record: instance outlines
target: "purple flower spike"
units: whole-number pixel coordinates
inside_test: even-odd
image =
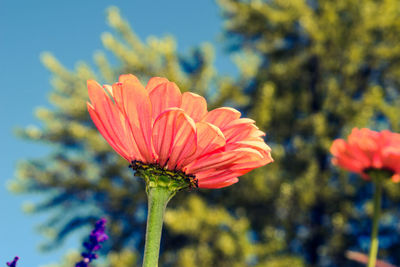
[[[16,267],[17,266],[17,262],[19,259],[19,258],[17,255],[13,260],[12,262],[7,262],[7,266],[12,267]]]
[[[89,241],[83,244],[87,251],[81,254],[83,258],[80,262],[76,263],[75,267],[88,267],[90,262],[98,257],[96,253],[95,252],[99,250],[102,246],[100,244],[108,239],[107,233],[106,235],[105,230],[106,220],[107,219],[103,218],[96,222],[95,227],[92,231],[89,237]]]

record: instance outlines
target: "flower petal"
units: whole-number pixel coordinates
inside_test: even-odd
[[[208,122],[218,127],[222,130],[224,126],[225,126],[232,121],[240,118],[241,113],[235,109],[227,107],[221,107],[223,108],[218,108],[211,111],[207,113],[208,114],[204,117],[202,121]]]
[[[187,173],[195,174],[201,172],[213,169],[215,170],[231,168],[233,166],[240,164],[248,165],[251,169],[255,162],[251,162],[256,160],[257,166],[260,159],[263,159],[263,155],[255,149],[249,148],[240,148],[235,150],[218,152],[209,154],[199,158],[195,161],[184,168]]]
[[[139,82],[131,77],[122,77],[123,82],[120,87],[118,85],[113,92],[115,97],[121,96],[121,103],[129,122],[131,131],[133,134],[134,139],[146,163],[154,162],[153,148],[151,141],[151,132],[152,116],[151,103],[147,92]]]
[[[207,113],[207,103],[205,99],[201,96],[193,93],[188,92],[184,92],[182,96],[182,100],[181,109],[182,109],[196,122],[200,121]]]
[[[94,105],[88,104],[88,109],[92,119],[101,133],[119,154],[128,160],[132,160],[133,157],[141,160],[141,156],[138,152],[138,149],[134,141],[126,119],[115,104],[110,99],[100,85],[94,81],[89,80],[87,83],[88,87],[89,97],[93,104]]]
[[[196,122],[197,140],[197,148],[195,153],[190,157],[178,163],[178,169],[194,161],[195,159],[212,152],[216,150],[225,146],[225,140],[224,136],[218,127],[206,122]]]
[[[146,90],[150,93],[154,88],[163,83],[165,83],[169,82],[169,80],[165,78],[161,77],[152,77],[148,82],[146,86]]]
[[[196,135],[196,129],[194,121],[184,113],[176,119],[176,128],[178,128],[177,132],[176,132],[172,149],[170,157],[169,156],[168,167],[171,169],[176,169],[178,164],[182,161],[188,158],[195,153],[197,147],[196,142],[197,142]]]
[[[391,178],[394,183],[399,183],[400,181],[400,174],[398,173],[396,174],[394,174]]]
[[[196,172],[200,172],[218,168],[223,167],[234,162],[237,158],[237,153],[234,151],[223,151],[225,152],[213,153],[209,154],[198,159],[190,164],[189,164],[183,168],[183,171],[190,174],[195,174]]]
[[[99,116],[96,112],[93,107],[90,103],[87,103],[87,107],[92,120],[99,131],[100,133],[113,149],[124,158],[129,161],[131,161],[131,158],[130,158],[126,148],[125,148],[123,143],[121,142],[119,137],[115,136],[114,132],[112,132],[113,127],[106,127],[103,122],[99,117]]]
[[[273,162],[273,160],[269,152],[259,151],[255,149],[247,147],[248,148],[244,147],[245,148],[240,148],[235,151],[241,151],[241,157],[236,160],[235,162],[230,165],[225,166],[225,168],[227,168],[232,171],[239,172],[243,175],[244,174],[254,169],[265,165],[269,163]]]
[[[163,112],[167,109],[173,107],[180,107],[182,99],[182,96],[180,91],[176,84],[172,82],[168,82],[166,83],[162,83],[158,85],[150,91],[149,95],[152,105],[153,117],[153,121]]]
[[[152,135],[155,151],[158,155],[159,165],[164,166],[168,163],[168,169],[175,169],[178,162],[191,156],[196,150],[196,129],[193,120],[185,114],[183,110],[176,108],[172,108],[162,113],[156,120],[155,119]]]
[[[222,128],[222,131],[228,143],[230,143],[243,140],[248,138],[264,136],[266,134],[265,133],[259,130],[257,126],[254,125],[254,121],[250,119],[245,118],[241,118],[233,121],[229,123]]]
[[[343,168],[356,173],[360,173],[361,174],[365,168],[368,168],[368,166],[362,164],[358,161],[347,157],[337,157],[339,158],[334,158],[332,159],[332,163],[335,165],[340,166]]]
[[[137,83],[141,84],[139,80],[135,75],[129,74],[124,74],[119,76],[119,83],[123,83],[127,81],[128,80],[129,80],[134,83]]]
[[[232,171],[229,169],[225,169],[219,170],[212,169],[205,171],[197,173],[196,174],[196,178],[197,178],[199,182],[208,182],[212,180],[213,181],[217,183],[229,180],[238,176],[242,174],[241,173]]]
[[[229,186],[233,184],[238,182],[239,180],[238,178],[234,177],[234,178],[227,180],[222,181],[224,182],[220,182],[216,183],[215,181],[211,181],[203,182],[199,181],[198,184],[199,188],[217,189]]]
[[[345,140],[341,139],[336,139],[332,144],[330,150],[331,154],[335,156],[337,156],[342,152],[346,150],[346,144]]]
[[[397,173],[400,174],[400,145],[397,151],[395,147],[389,147],[383,150],[382,162],[385,169],[386,168],[392,170]]]
[[[131,101],[128,97],[127,92],[133,87],[138,89],[135,90],[138,90],[143,91],[144,89],[143,85],[141,83],[136,76],[135,76],[131,74],[123,74],[125,75],[120,75],[118,83],[114,83],[112,86],[112,93],[111,95],[113,96],[114,100],[120,108],[122,111],[123,109],[125,113],[126,112],[127,102]],[[126,87],[125,85],[123,88],[123,83],[127,82],[125,81],[129,81],[129,83],[133,86]]]
[[[260,153],[261,151],[270,152],[271,150],[271,149],[265,142],[257,140],[246,140],[242,141],[239,141],[235,143],[228,144],[227,146],[227,150],[232,150],[236,149],[240,147],[249,147],[258,150]]]
[[[244,141],[240,141],[235,143],[231,143],[226,145],[226,150],[236,150],[240,148],[250,148],[255,150],[259,152],[262,156],[262,157],[249,161],[253,161],[246,166],[245,167],[252,169],[257,168],[272,162],[274,161],[271,155],[271,148],[263,141],[259,141],[258,138],[253,138]]]
[[[133,87],[137,88],[139,90],[144,90],[144,88],[140,81],[137,78],[137,77],[131,74],[126,74],[124,75],[120,75],[119,80],[119,82],[113,84],[111,90],[110,87],[105,85],[104,87],[109,91],[115,102],[124,114],[127,115],[126,111],[127,105],[127,103],[132,101],[128,99],[128,94],[127,96],[128,90],[129,90]],[[129,80],[130,85],[134,85],[129,87],[123,86],[124,81],[125,82]]]

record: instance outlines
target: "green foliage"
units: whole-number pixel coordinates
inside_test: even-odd
[[[251,179],[243,179],[239,187],[234,187],[232,191],[240,191],[244,199],[239,199],[231,205],[246,208],[248,218],[259,232],[265,224],[285,229],[286,239],[306,256],[310,265],[335,264],[339,266],[353,265],[343,259],[345,249],[351,247],[360,250],[357,235],[368,235],[369,227],[356,226],[355,222],[368,220],[364,202],[371,197],[370,187],[360,179],[349,180],[346,173],[337,171],[331,167],[328,149],[333,139],[348,134],[352,127],[369,127],[376,129],[388,128],[398,132],[400,128],[399,116],[400,112],[399,82],[400,32],[399,22],[400,8],[396,0],[382,1],[315,1],[297,0],[253,1],[219,0],[225,19],[225,33],[230,49],[238,49],[259,58],[259,66],[251,76],[246,74],[247,64],[239,65],[243,70],[239,80],[246,85],[245,90],[251,98],[247,111],[261,128],[267,130],[268,140],[272,140],[275,162],[273,167],[254,171]],[[388,182],[386,189],[388,200],[399,201],[399,186]],[[398,219],[395,206],[388,201],[386,206],[387,218],[394,215]],[[391,244],[381,254],[399,255],[395,245]],[[260,217],[260,210],[269,211],[271,216]]]
[[[246,233],[251,230],[249,220],[244,216],[245,212],[238,212],[235,217],[221,205],[207,205],[206,200],[195,195],[191,195],[186,198],[185,203],[174,210],[167,210],[165,217],[165,222],[168,229],[178,235],[182,235],[189,239],[185,246],[178,251],[177,260],[172,266],[199,266],[203,267],[212,266],[245,266],[253,262],[258,266],[290,266],[289,264],[296,264],[293,266],[303,266],[302,260],[288,255],[275,255],[286,248],[282,233],[271,228],[266,228],[262,234],[265,238],[265,242],[253,242]],[[172,256],[170,251],[162,256],[166,259]]]
[[[354,266],[343,257],[346,249],[362,250],[358,237],[369,233],[368,217],[371,213],[370,186],[359,178],[338,171],[330,165],[329,147],[333,139],[348,134],[352,127],[388,128],[400,132],[400,99],[399,95],[400,75],[400,5],[394,0],[339,1],[273,0],[219,0],[225,19],[226,43],[241,71],[237,78],[221,77],[213,67],[213,50],[211,45],[205,44],[193,49],[188,57],[178,53],[173,37],[149,37],[145,43],[137,37],[115,7],[108,10],[108,21],[114,32],[102,34],[103,46],[119,60],[117,66],[111,66],[103,52],[95,53],[96,71],[84,63],[79,63],[74,71],[67,70],[50,54],[43,54],[43,62],[53,74],[52,82],[54,89],[50,97],[52,109],[40,108],[35,113],[44,125],[39,128],[27,128],[19,131],[19,135],[33,141],[51,143],[54,150],[46,158],[26,160],[19,164],[16,178],[12,185],[13,191],[23,193],[39,192],[46,198],[32,208],[35,212],[51,210],[50,217],[43,229],[51,228],[54,238],[46,247],[51,247],[63,240],[70,232],[92,222],[103,214],[108,215],[110,240],[108,249],[116,260],[126,247],[133,249],[131,262],[140,262],[138,255],[143,245],[146,201],[143,181],[133,177],[125,161],[118,156],[100,136],[90,120],[86,110],[87,91],[84,82],[91,78],[106,83],[113,83],[121,73],[133,73],[145,81],[152,76],[164,76],[177,83],[182,90],[190,90],[206,96],[210,102],[209,109],[226,104],[234,105],[257,121],[257,125],[267,132],[267,141],[273,149],[274,163],[253,171],[237,184],[226,189],[179,193],[169,204],[162,244],[161,266],[302,266],[305,259],[308,266]],[[388,222],[400,220],[393,203],[400,201],[399,186],[388,182],[385,186],[384,220]],[[398,246],[390,244],[381,250],[380,255],[398,263],[400,259]],[[393,236],[394,226],[386,222],[383,229]]]
[[[69,251],[71,252],[67,252],[63,257],[60,264],[50,264],[43,266],[46,267],[68,267],[73,266],[78,262],[81,260],[81,256],[79,252],[77,251]]]

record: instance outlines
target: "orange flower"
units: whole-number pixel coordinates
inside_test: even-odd
[[[149,164],[163,170],[170,170],[193,178],[196,186],[203,188],[219,188],[228,186],[238,181],[237,177],[273,161],[270,154],[271,150],[262,138],[265,134],[256,127],[253,120],[246,118],[240,118],[241,113],[233,108],[221,107],[208,112],[206,100],[197,94],[186,92],[182,94],[176,84],[164,78],[156,77],[150,79],[145,88],[135,76],[129,74],[120,76],[119,81],[111,86],[104,85],[105,90],[96,82],[92,80],[88,81],[89,98],[88,109],[92,119],[100,132],[106,140],[120,155],[133,164],[142,166]]]
[[[364,179],[369,179],[368,171],[375,170],[383,170],[392,174],[392,181],[396,182],[400,182],[400,134],[391,132],[388,130],[377,132],[366,128],[360,129],[354,128],[348,137],[348,141],[341,139],[336,139],[333,143],[330,150],[334,157],[332,163],[350,171],[361,174]]]

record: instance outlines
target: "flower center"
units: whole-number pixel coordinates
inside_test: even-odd
[[[138,161],[132,161],[130,167],[135,171],[135,175],[140,177],[144,179],[146,183],[147,190],[153,187],[163,187],[167,188],[171,191],[178,191],[189,188],[190,189],[198,187],[198,181],[195,177],[195,175],[187,174],[181,171],[177,170],[172,171],[164,168],[156,164],[146,164],[142,162]]]

